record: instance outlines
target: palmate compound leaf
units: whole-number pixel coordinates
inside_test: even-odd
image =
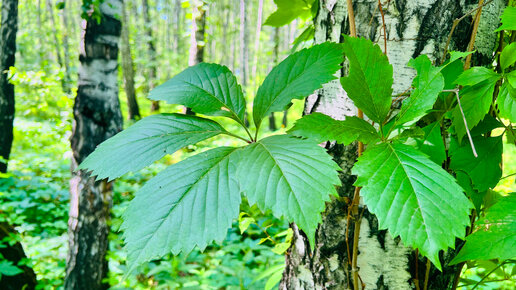
[[[336,120],[329,116],[321,113],[316,112],[297,120],[295,125],[287,132],[295,136],[311,139],[319,143],[330,140],[347,145],[356,140],[360,141],[367,144],[380,139],[378,133],[374,127],[366,121],[357,117],[348,117],[343,121]]]
[[[277,217],[285,216],[287,220],[295,222],[306,234],[312,246],[314,245],[314,237],[316,228],[321,219],[320,213],[325,209],[325,201],[329,201],[329,194],[336,194],[335,185],[341,185],[337,172],[339,167],[324,150],[313,141],[303,140],[285,135],[275,135],[261,140],[246,147],[240,153],[240,161],[237,172],[242,191],[246,194],[250,204],[257,204],[260,209],[265,210],[269,209]]]
[[[511,193],[510,195],[500,199],[497,203],[487,210],[486,215],[476,222],[476,228],[474,232],[466,238],[466,243],[455,258],[451,262],[452,265],[469,260],[484,260],[497,259],[502,260],[516,258],[516,193]]]
[[[387,56],[383,54],[379,46],[374,44],[369,40],[362,38],[354,38],[344,35],[344,40],[343,45],[346,58],[350,61],[349,76],[341,78],[341,83],[349,98],[353,100],[354,104],[366,114],[372,121],[382,124],[390,109],[392,96],[393,70],[392,66],[389,62]]]
[[[415,59],[411,59],[408,64],[410,66],[417,70],[417,75],[413,81],[414,90],[409,97],[403,103],[400,111],[397,116],[396,124],[400,125],[411,122],[412,123],[416,121],[427,113],[433,106],[439,94],[443,89],[445,84],[445,80],[441,72],[442,68],[433,66],[427,55],[421,55]]]
[[[225,237],[233,219],[237,217],[241,200],[240,192],[235,175],[235,167],[233,159],[238,148],[220,147],[196,155],[173,165],[161,172],[143,186],[136,194],[125,213],[122,227],[131,271],[142,262],[161,257],[168,253],[190,252],[196,245],[203,250],[212,241],[222,241]]]
[[[151,91],[148,97],[152,100],[162,100],[172,104],[179,104],[190,108],[195,112],[202,114],[214,116],[223,116],[231,118],[243,125],[246,105],[242,90],[235,77],[227,67],[216,64],[208,63],[201,63],[186,69],[171,79]]]
[[[406,145],[385,143],[367,148],[355,165],[352,172],[358,176],[355,186],[362,186],[361,194],[369,210],[377,216],[380,228],[387,228],[393,237],[400,236],[404,244],[418,249],[423,255],[427,257],[440,269],[439,252],[455,245],[455,237],[464,238],[466,226],[470,224],[469,213],[472,206],[469,200],[465,196],[462,189],[456,182],[453,177],[422,153],[414,148]]]
[[[81,163],[78,169],[92,170],[92,175],[96,175],[98,180],[107,178],[111,180],[131,171],[137,171],[160,159],[167,154],[171,154],[185,146],[194,144],[227,131],[217,123],[208,119],[180,114],[159,114],[144,118],[128,128],[102,143]]]
[[[326,42],[306,49],[301,50],[289,56],[271,71],[259,88],[253,104],[253,116],[256,127],[259,128],[263,119],[273,112],[282,111],[288,106],[293,99],[301,99],[311,94],[317,89],[321,88],[322,85],[336,78],[334,75],[337,70],[341,68],[340,64],[343,62],[343,53],[341,44]]]

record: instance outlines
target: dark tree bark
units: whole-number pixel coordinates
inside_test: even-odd
[[[203,1],[194,0],[191,1],[193,18],[192,21],[192,29],[190,45],[189,52],[189,60],[188,65],[191,66],[195,65],[204,61],[205,35],[206,13],[204,6]],[[194,113],[188,106],[185,110],[185,114],[194,115]]]
[[[72,171],[72,177],[70,183],[70,196],[71,202],[68,225],[69,229],[69,252],[67,258],[65,289],[107,289],[108,285],[101,281],[107,276],[108,266],[106,258],[106,252],[108,248],[108,240],[110,211],[112,200],[112,184],[105,180],[97,181],[84,171],[75,172],[76,167],[92,152],[98,144],[112,136],[122,129],[122,119],[118,97],[117,70],[118,44],[121,32],[121,23],[118,18],[122,11],[122,0],[108,0],[100,5],[101,19],[100,24],[94,18],[83,22],[83,37],[81,45],[78,89],[74,107],[74,119],[71,143],[73,154],[71,167]]]
[[[351,175],[351,169],[356,159],[356,145],[344,146],[331,144],[326,145],[336,161],[343,169],[340,176],[343,185],[339,190],[340,197],[327,204],[322,223],[317,230],[315,248],[312,252],[305,236],[295,225],[291,225],[294,231],[293,245],[286,257],[286,268],[279,289],[351,289],[353,283],[348,251],[352,254],[353,234],[353,223],[347,224],[347,209],[353,194],[355,177]],[[478,2],[449,0],[441,1],[422,1],[392,1],[385,7],[388,57],[394,68],[394,94],[401,93],[410,87],[415,72],[406,66],[409,59],[425,53],[435,60],[442,58],[444,45],[454,19],[458,18]],[[416,287],[415,283],[418,279],[421,286],[417,289],[423,289],[426,258],[416,257],[414,251],[403,246],[399,238],[393,239],[386,230],[379,230],[376,217],[364,209],[360,230],[360,237],[358,243],[358,260],[359,276],[366,289],[412,289]],[[333,41],[341,42],[343,33],[349,34],[346,0],[320,0],[318,12],[315,19],[315,42]],[[341,120],[347,115],[356,115],[356,108],[336,80],[328,84],[307,99],[304,113],[321,112]],[[478,65],[492,60],[492,50],[496,41],[496,35],[491,32],[498,26],[500,12],[504,5],[504,0],[498,0],[484,8],[480,32],[477,36],[476,44]],[[354,6],[358,35],[380,43],[383,50],[383,40],[381,16],[377,8],[378,1],[354,1]],[[450,289],[457,266],[447,266],[451,256],[448,252],[442,254],[443,273],[431,266],[427,289]],[[452,49],[464,51],[470,36],[469,30],[472,18],[470,17],[460,24],[452,41]],[[348,242],[345,236],[349,225]],[[416,262],[419,273],[416,274]],[[339,75],[345,73],[344,69]]]
[[[143,15],[144,19],[145,31],[147,39],[147,48],[150,65],[149,63],[148,67],[147,82],[149,91],[155,87],[156,77],[157,73],[156,72],[156,51],[155,44],[152,31],[152,24],[149,12],[149,7],[148,0],[142,0]],[[159,101],[152,101],[151,111],[159,111],[160,107],[159,106]]]
[[[15,111],[14,86],[9,81],[7,73],[10,67],[15,65],[16,41],[16,36],[18,25],[18,0],[4,0],[2,4],[1,13],[0,40],[0,155],[6,162],[0,161],[0,173],[7,173],[7,161],[10,155],[13,139],[13,123]],[[24,272],[14,276],[2,276],[0,279],[0,288],[9,290],[12,289],[21,289],[25,286],[28,289],[34,289],[36,282],[36,276],[32,269],[26,266],[17,265],[21,260],[26,258],[22,245],[18,242],[11,245],[5,242],[1,243],[3,247],[0,248],[0,256],[11,262]],[[0,222],[0,241],[11,236],[16,236],[17,234],[14,228],[5,222]]]
[[[13,138],[13,123],[15,110],[14,87],[9,81],[7,73],[10,67],[15,65],[16,39],[18,15],[18,0],[7,0],[2,3],[1,15],[0,40],[0,155],[3,159],[8,160],[10,155]],[[0,161],[0,172],[6,172],[8,164]]]
[[[124,89],[126,94],[128,107],[128,119],[133,120],[140,119],[140,114],[135,92],[134,79],[134,69],[133,62],[130,45],[129,36],[129,24],[127,12],[126,4],[123,4],[122,21],[122,36],[121,34],[122,42],[121,47],[123,76],[124,78]]]

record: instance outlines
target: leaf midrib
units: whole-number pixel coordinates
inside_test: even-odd
[[[212,166],[193,183],[191,185],[182,195],[176,203],[171,208],[165,216],[164,214],[164,216],[159,223],[156,228],[160,228],[163,224],[164,222],[171,214],[177,206],[190,192],[202,179],[216,167],[225,159],[229,157],[237,148],[236,147],[232,149],[234,150],[229,151],[228,153]],[[155,230],[150,236],[145,243],[145,244],[143,248],[147,248],[148,243],[155,235],[159,231]],[[143,251],[141,248],[135,261],[139,260]]]

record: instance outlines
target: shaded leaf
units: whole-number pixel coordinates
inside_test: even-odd
[[[432,161],[439,165],[441,165],[446,158],[445,148],[442,136],[439,122],[435,122],[423,128],[425,134],[424,138],[420,139],[416,139],[417,146],[420,151],[428,155]]]
[[[455,264],[469,260],[484,260],[497,259],[502,260],[516,258],[516,194],[512,193],[501,199],[487,211],[486,215],[476,222],[476,228],[474,232],[466,238],[466,243],[450,264]]]
[[[201,153],[170,166],[148,182],[138,191],[124,214],[124,222],[122,226],[131,270],[140,263],[161,257],[168,253],[190,252],[196,245],[202,250],[213,241],[222,241],[225,237],[233,219],[237,217],[241,199],[238,184],[235,178],[235,167],[230,159],[234,158],[236,148],[222,147]]]
[[[162,100],[172,104],[178,104],[186,106],[190,108],[195,112],[202,114],[214,116],[224,116],[229,117],[241,124],[244,124],[244,117],[246,105],[242,90],[235,77],[227,67],[216,64],[206,63],[202,63],[189,67],[171,79],[151,91],[149,95],[149,99],[154,100]]]
[[[490,188],[494,188],[498,182],[502,175],[501,162],[503,147],[503,142],[502,135],[498,137],[489,137],[491,138],[478,137],[473,139],[478,157],[474,157],[471,147],[469,143],[465,143],[460,147],[456,149],[450,149],[450,168],[456,171],[461,171],[467,174],[471,179],[473,184],[473,188],[479,191],[485,191]]]
[[[272,112],[283,111],[290,103],[292,99],[301,99],[311,94],[317,89],[321,88],[322,85],[336,78],[333,74],[339,69],[343,59],[342,52],[342,48],[340,44],[327,42],[305,49],[301,50],[289,56],[271,71],[259,88],[253,104],[253,116],[256,127],[259,128],[262,120]]]
[[[287,132],[295,136],[297,136],[312,139],[318,143],[330,140],[334,140],[345,145],[357,140],[366,144],[379,139],[380,137],[374,127],[366,121],[357,117],[348,117],[343,121],[336,120],[331,117],[321,113],[316,112],[306,116],[296,121],[295,125]]]
[[[469,213],[472,206],[453,177],[415,148],[401,144],[391,144],[386,143],[369,147],[359,159],[351,171],[358,176],[355,186],[363,186],[361,194],[369,210],[376,215],[381,229],[387,228],[393,237],[400,236],[404,244],[419,249],[422,255],[428,257],[440,270],[439,251],[454,246],[456,237],[464,238],[466,225],[469,225]]]
[[[329,194],[336,194],[335,185],[341,185],[337,173],[338,167],[324,149],[313,142],[283,135],[276,135],[261,140],[246,147],[241,152],[238,175],[242,190],[246,195],[251,205],[256,203],[262,211],[270,209],[276,217],[285,216],[288,221],[296,223],[306,234],[312,246],[314,245],[314,236],[316,228],[321,219],[320,213],[325,209],[325,201],[329,201]]]
[[[98,180],[106,178],[114,179],[130,171],[137,171],[160,159],[167,154],[171,154],[184,147],[226,132],[219,124],[209,119],[179,114],[159,114],[144,118],[128,128],[100,144],[95,151],[88,156],[77,169],[84,169],[91,170],[93,175],[96,175]]]
[[[273,0],[277,7],[277,10],[272,13],[266,20],[263,25],[269,25],[275,27],[280,27],[288,24],[297,18],[307,19],[312,16],[312,8],[314,0]]]
[[[343,41],[344,52],[350,64],[348,76],[341,78],[341,83],[349,98],[353,100],[354,104],[359,108],[373,121],[382,124],[390,109],[392,95],[393,69],[386,56],[381,50],[379,46],[374,44],[369,40],[362,38],[354,38],[344,35],[344,43]]]

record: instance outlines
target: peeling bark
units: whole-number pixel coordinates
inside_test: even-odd
[[[347,208],[353,194],[353,184],[355,177],[351,175],[351,169],[356,159],[356,145],[344,146],[328,143],[326,147],[343,170],[340,175],[343,185],[339,190],[339,197],[328,203],[322,218],[322,223],[317,230],[315,247],[312,252],[304,234],[293,224],[294,235],[293,244],[286,257],[286,267],[279,289],[352,289],[351,265],[347,250],[352,251],[353,228],[352,222],[347,226]],[[478,1],[450,0],[420,0],[416,1],[396,0],[384,5],[386,28],[388,57],[394,68],[394,95],[409,89],[416,71],[406,66],[408,60],[421,54],[428,54],[434,61],[440,59],[453,21],[475,6]],[[414,270],[417,260],[419,272],[417,275],[421,284],[424,277],[426,259],[420,257],[416,260],[414,252],[402,244],[398,238],[393,239],[386,230],[379,230],[376,217],[364,209],[361,222],[358,259],[359,275],[366,289],[413,289],[416,275]],[[340,35],[349,33],[346,0],[320,0],[318,13],[315,18],[315,42],[334,41],[339,43],[342,39]],[[327,84],[306,100],[304,113],[321,112],[338,119],[356,114],[356,109],[337,80]],[[358,36],[368,38],[375,42],[383,42],[382,22],[377,6],[377,0],[353,1],[357,27]],[[482,16],[483,33],[477,35],[476,46],[478,50],[476,57],[477,66],[492,61],[492,49],[496,44],[491,32],[497,27],[503,0],[498,0],[486,7],[489,12]],[[443,272],[431,267],[428,289],[448,289],[451,285],[456,268],[447,266],[452,252],[442,253]],[[457,28],[451,43],[450,50],[463,50],[469,40],[472,17],[468,17]],[[348,232],[349,241],[346,241],[346,227]],[[345,67],[339,76],[347,71]]]
[[[105,181],[96,181],[87,173],[83,171],[75,172],[76,167],[94,150],[96,146],[122,129],[122,117],[119,104],[117,78],[118,65],[117,61],[118,53],[118,44],[121,32],[121,23],[117,17],[121,15],[122,0],[106,0],[100,7],[102,18],[100,24],[94,19],[83,21],[83,39],[81,43],[80,62],[77,95],[75,99],[73,128],[71,143],[73,154],[71,167],[72,171],[72,177],[70,181],[70,198],[71,202],[68,225],[69,229],[69,252],[67,258],[65,289],[107,289],[108,285],[102,281],[107,275],[108,269],[106,254],[108,247],[108,240],[110,211],[112,200],[112,184]]]

